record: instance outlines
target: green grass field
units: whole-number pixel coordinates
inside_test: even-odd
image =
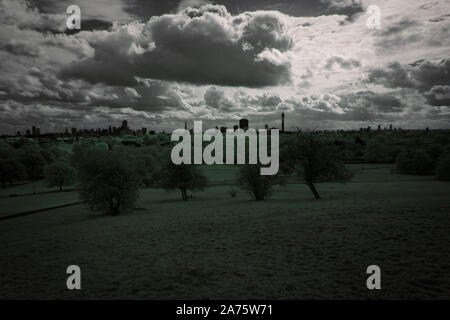
[[[107,217],[91,212],[82,205],[47,211],[0,222],[0,298],[87,299],[251,299],[255,298],[282,299],[352,298],[361,299],[450,298],[450,183],[435,181],[428,177],[407,176],[391,173],[388,165],[351,165],[356,175],[353,182],[345,184],[327,183],[317,185],[323,200],[314,200],[308,188],[301,184],[290,184],[277,188],[269,200],[261,202],[252,201],[248,194],[239,190],[236,199],[227,194],[228,186],[214,186],[196,194],[189,202],[183,202],[179,193],[153,189],[142,189],[138,207],[126,216]],[[78,201],[77,192],[0,198],[0,215]],[[366,267],[373,264],[380,265],[382,274],[382,290],[369,291],[366,287]],[[82,290],[66,290],[66,267],[73,264],[80,265],[82,274]],[[205,168],[210,180],[218,183],[231,180],[235,167]],[[2,191],[1,195],[28,193],[31,186],[25,185]]]

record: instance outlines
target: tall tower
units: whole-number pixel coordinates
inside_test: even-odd
[[[282,114],[282,128],[281,132],[284,133],[285,129],[285,116],[283,111]]]

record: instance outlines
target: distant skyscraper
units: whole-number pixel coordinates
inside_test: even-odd
[[[285,116],[283,111],[282,114],[282,128],[281,132],[284,133],[285,129]]]
[[[249,120],[247,119],[240,119],[239,122],[239,128],[242,129],[248,129],[249,127]]]
[[[185,120],[185,124],[184,129],[187,130],[187,122]]]

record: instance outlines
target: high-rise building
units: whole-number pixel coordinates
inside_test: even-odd
[[[283,111],[282,114],[282,127],[281,132],[284,133],[285,131],[285,116]]]
[[[240,119],[239,122],[239,128],[242,129],[248,129],[249,127],[249,120],[247,119]]]

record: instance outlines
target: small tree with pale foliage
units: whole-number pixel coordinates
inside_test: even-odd
[[[281,167],[284,172],[289,173],[295,172],[308,186],[316,199],[321,199],[320,195],[316,188],[315,183],[329,181],[336,181],[345,182],[351,179],[353,174],[345,168],[343,163],[337,157],[338,153],[333,146],[328,143],[316,132],[306,132],[298,131],[296,137],[287,143],[285,148],[282,152],[280,157],[283,161]]]
[[[203,190],[207,183],[207,179],[199,169],[197,165],[189,165],[185,164],[175,165],[170,160],[163,166],[160,183],[163,188],[168,190],[172,190],[179,189],[183,200],[187,201],[189,197],[187,193],[188,190]]]
[[[47,166],[44,171],[44,176],[48,186],[52,187],[56,186],[59,187],[59,191],[62,191],[62,186],[69,186],[74,184],[76,179],[76,172],[74,168],[65,163],[61,161],[57,161]]]

